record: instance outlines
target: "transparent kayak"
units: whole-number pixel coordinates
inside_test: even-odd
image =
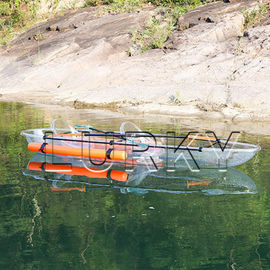
[[[152,166],[157,167],[160,163],[173,170],[176,168],[187,168],[190,170],[196,170],[206,168],[224,168],[238,166],[250,160],[261,149],[260,146],[247,143],[231,141],[220,140],[215,137],[194,135],[184,136],[185,135],[170,136],[167,134],[151,134],[140,130],[137,126],[130,122],[124,122],[121,126],[120,131],[101,131],[91,127],[83,127],[83,129],[76,129],[61,119],[56,119],[52,121],[51,128],[45,129],[30,129],[21,132],[29,144],[38,143],[33,151],[45,153],[46,148],[58,146],[59,151],[53,151],[58,155],[74,156],[76,151],[77,157],[87,159],[90,152],[102,152],[102,154],[97,156],[93,153],[93,157],[104,158],[108,157],[108,151],[117,150],[119,155],[109,156],[110,162],[115,162],[121,160],[122,163],[128,162],[140,164],[151,163]],[[82,156],[78,155],[82,152],[86,154]],[[53,153],[48,151],[48,155]],[[47,145],[43,145],[44,141]],[[100,151],[104,148],[104,152]],[[113,158],[121,156],[121,158]]]

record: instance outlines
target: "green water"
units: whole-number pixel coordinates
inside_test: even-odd
[[[257,190],[256,194],[234,194],[206,196],[201,193],[187,193],[177,194],[151,191],[147,193],[125,192],[119,188],[106,188],[89,190],[85,192],[75,191],[56,192],[51,190],[52,181],[39,181],[32,177],[23,175],[29,160],[33,157],[33,153],[28,152],[26,140],[19,134],[21,130],[49,126],[49,122],[42,110],[30,106],[13,103],[0,103],[0,269],[171,269],[270,269],[270,158],[267,138],[246,135],[250,142],[260,143],[263,148],[250,162],[236,168],[254,182]],[[121,122],[130,118],[104,118],[91,115],[98,128],[107,128],[118,129]],[[147,123],[145,119],[134,120],[142,126],[158,130],[160,125]],[[169,124],[162,129],[175,127]]]

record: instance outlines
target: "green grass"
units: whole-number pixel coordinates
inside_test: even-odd
[[[18,0],[12,1],[0,1],[0,15],[1,13],[0,22],[0,45],[7,45],[10,40],[19,32],[31,26],[35,23],[37,18],[36,15],[36,7],[33,2],[24,1]]]
[[[112,0],[87,0],[83,6],[83,7],[92,6],[96,6],[107,5],[112,3]]]
[[[258,4],[255,8],[250,10],[246,9],[245,8],[242,12],[244,15],[245,20],[244,23],[244,29],[246,29],[250,27],[256,23],[256,22],[260,20],[263,15],[264,14],[268,11],[270,2],[269,0],[268,4]]]
[[[131,12],[135,10],[135,9],[142,8],[144,1],[140,0],[115,0],[111,2],[111,3],[107,8],[107,10],[114,13],[127,12]]]
[[[136,9],[141,8],[145,5],[159,6],[167,8],[178,9],[189,9],[193,7],[195,7],[202,4],[202,3],[206,1],[207,0],[87,0],[84,5],[84,7],[89,6],[101,6],[103,5],[105,9],[103,10],[106,12],[114,13],[131,12],[135,10]]]
[[[9,16],[10,14],[10,4],[7,2],[2,2],[1,0],[0,5],[0,16]]]

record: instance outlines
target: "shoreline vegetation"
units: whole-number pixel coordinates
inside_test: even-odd
[[[64,16],[67,11],[90,7],[97,7],[96,14],[100,16],[107,14],[114,14],[127,13],[137,11],[147,6],[158,7],[163,9],[159,12],[165,17],[161,20],[153,16],[150,21],[145,27],[145,30],[140,33],[135,29],[131,29],[132,40],[139,46],[142,52],[148,49],[161,48],[164,43],[168,38],[177,23],[178,18],[190,10],[211,1],[207,0],[122,0],[76,0],[71,2],[64,0],[45,0],[45,2],[41,0],[0,0],[0,45],[7,45],[14,37],[38,23],[52,18],[57,15]],[[38,39],[44,38],[39,35]]]

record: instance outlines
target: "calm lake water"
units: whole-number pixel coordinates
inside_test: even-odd
[[[219,176],[213,172],[200,175],[206,182],[201,186],[189,186],[191,176],[176,174],[167,180],[162,173],[155,176],[147,174],[145,186],[135,186],[127,187],[123,184],[112,183],[108,180],[92,180],[82,176],[76,178],[77,182],[70,182],[65,184],[64,180],[75,180],[70,176],[50,174],[46,175],[41,171],[27,170],[28,161],[36,158],[33,153],[27,150],[27,142],[20,134],[21,130],[33,128],[49,127],[51,118],[60,115],[75,125],[69,114],[57,112],[49,114],[43,110],[29,105],[1,102],[0,110],[0,269],[171,269],[270,269],[270,163],[269,138],[244,134],[242,140],[261,145],[263,150],[250,161],[227,172],[221,184],[215,182]],[[174,124],[149,123],[143,118],[129,119],[126,115],[119,118],[109,115],[105,117],[78,112],[78,117],[87,117],[99,128],[118,130],[122,120],[132,120],[144,129],[157,132],[163,132],[167,129],[175,130]],[[77,124],[87,121],[84,119]],[[85,192],[81,192],[85,186]]]

